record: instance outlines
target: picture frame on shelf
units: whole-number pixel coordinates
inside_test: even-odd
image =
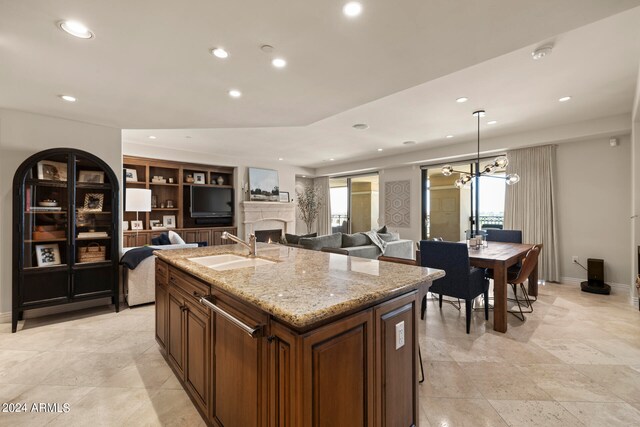
[[[281,191],[279,193],[279,201],[283,203],[289,203],[290,199],[289,192],[285,192]]]
[[[104,179],[105,175],[104,171],[84,171],[80,170],[79,175],[78,182],[91,183],[100,183],[100,184],[104,183]]]
[[[149,221],[150,229],[152,229],[152,230],[157,228],[162,227],[162,224],[160,220],[151,220]]]
[[[197,172],[193,174],[194,182],[194,184],[206,184],[205,175],[205,173],[199,173]]]
[[[137,171],[136,169],[126,168],[125,169],[125,181],[128,182],[138,182]]]
[[[163,217],[163,223],[165,228],[176,228],[176,216],[174,215],[166,215],[164,216]]]
[[[61,259],[60,255],[59,246],[57,243],[51,243],[49,244],[36,245],[35,247],[37,262],[38,267],[52,266],[61,264]]]
[[[132,220],[131,223],[131,229],[134,230],[142,230],[144,229],[142,220]]]
[[[104,193],[86,193],[84,200],[84,211],[95,212],[100,212],[103,210],[104,200]]]
[[[67,164],[62,162],[51,161],[47,160],[37,162],[37,167],[38,179],[43,180],[67,181]]]
[[[123,231],[127,231],[129,228],[129,221],[122,221],[122,229]]]

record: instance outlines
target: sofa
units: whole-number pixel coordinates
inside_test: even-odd
[[[131,306],[154,302],[155,300],[155,264],[156,256],[152,255],[139,263],[134,269],[124,268],[126,275],[126,280],[124,280],[124,291],[127,304]],[[198,243],[189,244],[185,243],[176,233],[170,231],[161,237],[168,239],[168,244],[151,245],[150,248],[158,250],[172,250],[198,247]],[[122,256],[123,254],[135,248],[122,248]]]
[[[328,235],[313,237],[300,237],[296,244],[292,244],[305,249],[318,250],[363,258],[376,259],[383,254],[381,249],[372,242],[371,238],[364,233],[346,234],[339,232]],[[398,235],[394,233],[386,233],[386,230],[379,230],[377,234],[386,244],[384,255],[397,258],[414,259],[415,253],[413,240],[400,239]],[[291,244],[288,239],[287,244]]]

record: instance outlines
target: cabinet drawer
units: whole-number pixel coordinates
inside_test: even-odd
[[[202,295],[205,296],[210,294],[210,288],[206,285],[180,272],[170,268],[169,271],[169,283],[173,286],[175,286],[189,295],[194,297],[198,295]]]
[[[157,259],[156,260],[155,268],[156,278],[156,282],[160,284],[166,285],[168,282],[168,265],[164,262]]]

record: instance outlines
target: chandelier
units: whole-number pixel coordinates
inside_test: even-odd
[[[494,159],[492,163],[486,164],[481,170],[480,165],[480,118],[485,116],[485,110],[479,110],[474,112],[472,116],[477,117],[477,155],[474,175],[467,173],[454,170],[452,166],[448,164],[442,167],[442,174],[445,176],[449,176],[455,173],[459,173],[460,177],[454,183],[457,188],[462,188],[473,179],[474,176],[479,179],[482,176],[504,179],[507,185],[512,185],[517,183],[521,179],[517,173],[504,175],[492,175],[498,170],[504,170],[508,164],[508,159],[504,156],[500,156]],[[476,187],[479,187],[479,181],[476,179]]]
[[[477,119],[477,154],[474,175],[465,172],[455,171],[451,165],[446,165],[442,167],[442,175],[449,176],[455,173],[459,173],[460,177],[455,182],[456,188],[462,188],[475,177],[475,217],[473,222],[474,228],[472,236],[477,236],[481,233],[479,229],[480,225],[479,207],[480,190],[479,192],[480,181],[480,177],[484,176],[495,178],[504,179],[507,185],[512,185],[517,183],[520,179],[519,175],[515,173],[504,175],[492,175],[498,170],[503,170],[508,164],[508,159],[504,156],[500,156],[494,159],[493,163],[486,164],[481,170],[480,165],[480,118],[485,116],[485,110],[479,110],[472,113]]]

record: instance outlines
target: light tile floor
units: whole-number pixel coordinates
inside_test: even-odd
[[[493,332],[491,319],[485,323],[482,312],[474,312],[470,335],[465,334],[464,315],[447,303],[439,310],[435,299],[428,302],[427,322],[421,322],[420,340],[427,379],[420,387],[420,425],[424,427],[449,426],[623,426],[640,425],[640,312],[629,304],[626,295],[601,296],[581,293],[575,286],[546,284],[525,323],[509,315],[509,331],[505,334]],[[0,413],[0,426],[82,425],[170,425],[181,426],[204,425],[199,415],[160,354],[154,339],[154,306],[142,306],[115,314],[106,307],[24,321],[18,333],[10,334],[10,324],[0,324],[0,402],[70,403],[69,413]]]

